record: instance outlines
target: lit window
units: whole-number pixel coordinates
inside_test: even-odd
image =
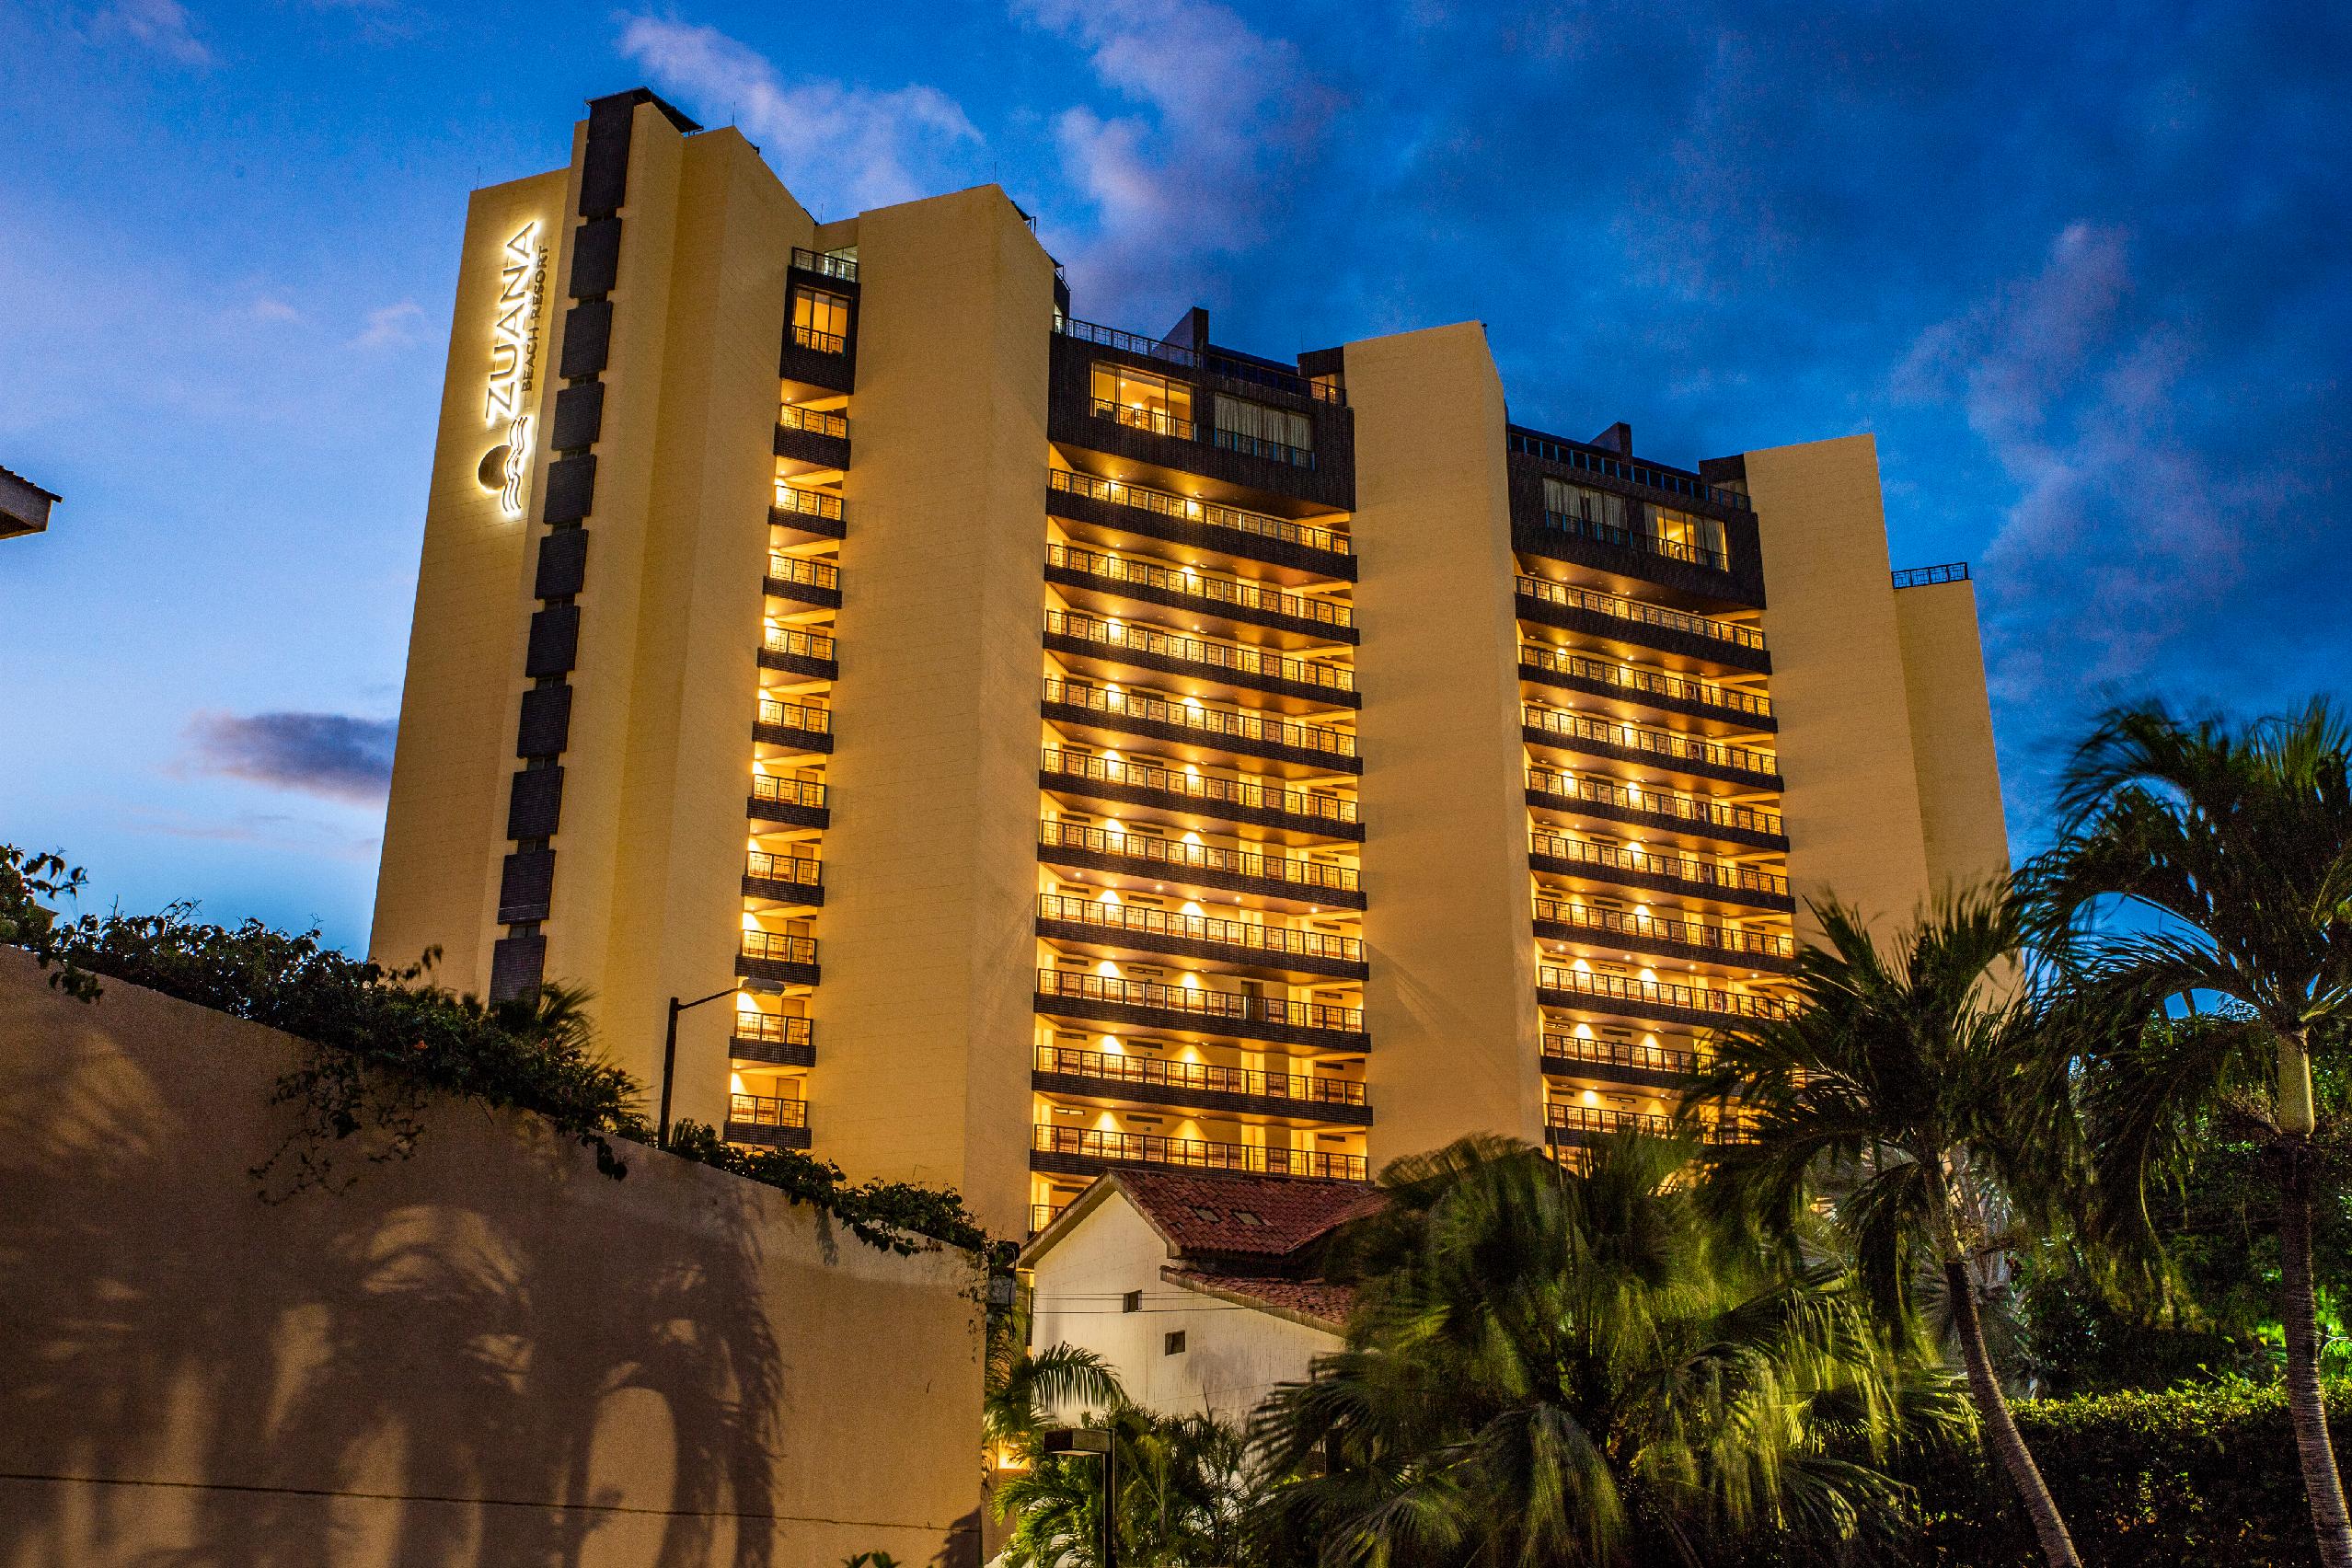
[[[1191,386],[1156,374],[1106,362],[1096,362],[1091,371],[1091,391],[1095,412],[1133,427],[1190,438],[1193,433]]]
[[[799,346],[838,354],[845,351],[849,319],[849,301],[846,296],[817,289],[797,289],[793,298],[793,338]]]

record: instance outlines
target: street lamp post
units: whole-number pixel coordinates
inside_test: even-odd
[[[682,1002],[674,994],[668,998],[666,1029],[657,1126],[657,1147],[666,1147],[670,1124],[678,1019],[682,1012],[735,994],[738,987],[732,986],[690,1002]]]
[[[1043,1452],[1047,1457],[1072,1458],[1100,1458],[1102,1462],[1101,1551],[1100,1559],[1101,1568],[1113,1568],[1115,1547],[1115,1455],[1113,1431],[1109,1426],[1050,1429],[1043,1435]]]

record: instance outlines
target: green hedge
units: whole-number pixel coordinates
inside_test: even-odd
[[[2229,1568],[2318,1562],[2283,1389],[2229,1380],[2161,1392],[2123,1392],[2017,1404],[2017,1422],[2066,1518],[2086,1568]],[[2040,1563],[2028,1521],[2004,1473],[1988,1454],[1923,1456],[1901,1467],[1901,1478],[1917,1489],[1922,1528],[1898,1561],[1917,1568],[2000,1568]],[[2330,1383],[2328,1400],[2338,1454],[2352,1458],[2352,1378]]]

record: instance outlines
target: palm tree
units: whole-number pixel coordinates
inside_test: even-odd
[[[1029,1344],[1031,1316],[1025,1307],[1017,1305],[1007,1310],[989,1312],[984,1389],[984,1440],[1026,1457],[1032,1457],[1054,1412],[1078,1406],[1107,1411],[1125,1405],[1125,1397],[1114,1369],[1095,1352],[1062,1343],[1033,1351]]]
[[[1723,1034],[1684,1102],[1687,1117],[1710,1113],[1743,1124],[1740,1140],[1714,1145],[1707,1157],[1710,1194],[1792,1236],[1825,1191],[1833,1228],[1854,1258],[1883,1326],[1902,1334],[1919,1320],[1919,1274],[1931,1266],[1977,1409],[1997,1455],[2030,1513],[2044,1554],[2053,1568],[2079,1563],[2067,1527],[2014,1422],[1986,1343],[1980,1267],[2000,1251],[1997,1224],[2021,1198],[2052,1192],[2071,1156],[2065,1053],[2051,1046],[2051,1006],[2015,972],[2022,937],[2014,910],[1998,889],[1960,896],[1903,935],[1890,962],[1854,912],[1830,902],[1813,908],[1827,945],[1807,945],[1796,960],[1794,1008],[1779,1019],[1747,1020]]]
[[[1111,1429],[1114,1524],[1118,1568],[1170,1568],[1231,1564],[1239,1562],[1251,1485],[1244,1435],[1209,1415],[1166,1416],[1124,1404],[1089,1423]],[[1003,1485],[994,1501],[998,1516],[1017,1510],[1019,1522],[1006,1542],[1003,1561],[1011,1568],[1100,1568],[1104,1479],[1100,1459],[1045,1458]]]
[[[2113,1044],[2090,1055],[2086,1089],[2106,1239],[2161,1258],[2147,1208],[2150,1186],[2176,1178],[2192,1138],[2210,1117],[2239,1121],[2268,1146],[2277,1189],[2287,1392],[2320,1556],[2328,1568],[2352,1568],[2352,1526],[2322,1402],[2312,1250],[2312,1195],[2327,1145],[2345,1129],[2322,1125],[2312,1081],[2313,1059],[2342,1061],[2352,1023],[2352,733],[2324,702],[2234,732],[2214,720],[2186,721],[2156,705],[2113,709],[2077,751],[2062,778],[2058,841],[2029,868],[2027,884],[2037,937],[2116,1020]],[[2224,998],[2222,1018],[2199,1030],[2143,1030],[2139,1025],[2200,992]],[[2138,914],[2139,929],[2098,923],[2115,910]]]
[[[1688,1150],[1666,1141],[1623,1135],[1594,1146],[1583,1171],[1566,1170],[1541,1151],[1503,1139],[1474,1139],[1389,1166],[1380,1179],[1390,1203],[1338,1239],[1332,1267],[1359,1287],[1344,1345],[1262,1406],[1253,1433],[1269,1472],[1297,1477],[1261,1504],[1257,1528],[1297,1560],[1382,1568],[1699,1562],[1769,1529],[1826,1545],[1855,1539],[1889,1514],[1900,1491],[1874,1470],[1826,1452],[1823,1418],[1832,1412],[1880,1453],[1904,1403],[1899,1372],[1859,1297],[1825,1267],[1793,1268],[1708,1218],[1681,1173]]]

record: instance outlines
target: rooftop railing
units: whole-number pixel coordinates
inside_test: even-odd
[[[806,1102],[801,1099],[748,1094],[731,1094],[727,1119],[731,1124],[739,1126],[802,1128],[808,1124]]]
[[[1539,969],[1539,988],[1594,998],[1603,1003],[1633,1003],[1713,1014],[1725,1018],[1776,1020],[1788,1016],[1791,1009],[1776,997],[1677,984],[1651,982],[1564,967],[1546,965]]]
[[[1038,920],[1084,926],[1109,935],[1135,934],[1235,947],[1276,957],[1294,956],[1361,963],[1364,947],[1357,939],[1240,919],[1189,915],[1177,911],[1048,894],[1038,897]]]
[[[1534,918],[1539,922],[1564,926],[1598,935],[1675,944],[1723,953],[1730,960],[1755,958],[1784,961],[1793,955],[1793,942],[1787,937],[1763,932],[1753,932],[1706,922],[1663,918],[1537,895],[1534,902]]]
[[[792,265],[801,269],[846,282],[856,282],[858,277],[858,262],[854,258],[837,253],[820,253],[805,248],[794,247],[791,253]]]
[[[1330,553],[1347,554],[1352,550],[1348,536],[1334,531],[1063,469],[1049,469],[1049,488],[1106,502],[1136,508],[1186,521],[1255,535]]]
[[[1520,663],[1554,674],[1606,686],[1641,697],[1652,697],[1712,707],[1768,719],[1773,711],[1769,698],[1742,689],[1671,675],[1665,673],[1578,654],[1539,643],[1522,642]]]
[[[1923,567],[1895,570],[1892,573],[1892,586],[1897,590],[1920,586],[1970,581],[1970,564],[1965,560]]]
[[[1644,752],[1659,757],[1696,763],[1762,776],[1774,775],[1777,767],[1775,754],[1751,748],[1729,745],[1697,737],[1621,722],[1574,710],[1553,709],[1532,703],[1523,703],[1523,722],[1528,728],[1568,739]]]
[[[1133,559],[1078,547],[1048,543],[1048,565],[1105,580],[1341,628],[1354,626],[1351,605],[1312,595],[1290,594],[1251,582],[1200,572],[1193,568],[1170,568],[1150,561]]]
[[[1060,1047],[1038,1047],[1035,1070],[1125,1084],[1144,1085],[1194,1091],[1240,1094],[1322,1105],[1363,1106],[1367,1101],[1362,1081],[1322,1076],[1292,1076],[1134,1055],[1115,1055]]]
[[[1698,1051],[1623,1040],[1584,1037],[1547,1031],[1541,1036],[1541,1054],[1546,1057],[1600,1066],[1608,1066],[1667,1074],[1687,1074],[1696,1071],[1709,1058]]]
[[[1644,487],[1742,511],[1752,511],[1752,502],[1743,494],[1707,484],[1701,479],[1514,428],[1508,434],[1509,449],[1573,468],[1598,474]]]
[[[799,856],[750,850],[747,854],[745,875],[758,880],[813,887],[822,885],[822,861],[817,856]]]
[[[753,929],[741,932],[740,951],[744,957],[811,965],[817,962],[817,942],[813,937]]]
[[[1048,746],[1043,752],[1042,767],[1044,772],[1091,781],[1145,789],[1253,810],[1351,824],[1358,821],[1355,800],[1195,772],[1185,772],[1139,761],[1112,758]]]
[[[838,521],[844,514],[842,499],[831,493],[778,483],[775,488],[776,510]]]
[[[1309,891],[1355,892],[1360,885],[1357,869],[1307,859],[1251,852],[1136,833],[1048,820],[1039,823],[1041,845],[1147,861],[1171,869],[1170,874],[1180,880],[1184,870],[1205,870],[1290,884]]]
[[[1747,867],[1620,847],[1538,830],[1530,831],[1530,854],[1638,875],[1660,877],[1744,892],[1788,896],[1787,878]]]
[[[1181,1013],[1203,1018],[1361,1033],[1365,1028],[1362,1009],[1147,981],[1078,971],[1040,969],[1039,994],[1049,998],[1087,999]]]
[[[1254,712],[1234,711],[1128,691],[1116,691],[1047,675],[1043,680],[1043,701],[1110,716],[1195,731],[1201,733],[1351,758],[1356,755],[1355,737],[1350,732],[1280,720]]]
[[[1033,1126],[1033,1147],[1037,1152],[1121,1162],[1287,1176],[1361,1181],[1367,1175],[1366,1156],[1170,1137],[1159,1135],[1049,1125]]]
[[[809,704],[764,698],[759,702],[758,723],[823,734],[831,732],[830,710]]]
[[[1321,382],[1210,349],[1205,355],[1182,346],[1056,314],[1055,331],[1073,339],[1189,368],[1205,368],[1217,376],[1265,386],[1320,401],[1343,402],[1343,393],[1335,384]]]
[[[779,409],[778,428],[847,440],[849,433],[847,418],[838,412],[814,409],[794,405],[785,405]]]
[[[826,804],[826,786],[821,782],[755,773],[752,778],[751,798],[822,810]]]
[[[1593,518],[1547,510],[1543,514],[1544,526],[1555,531],[1573,534],[1619,548],[1653,553],[1664,558],[1721,571],[1729,571],[1729,559],[1726,553],[1684,541],[1672,540],[1643,529],[1631,528]]]
[[[1517,594],[1545,603],[1759,651],[1767,646],[1761,631],[1750,626],[1678,611],[1617,595],[1520,573],[1516,578]]]
[[[836,657],[835,640],[830,634],[792,627],[769,626],[765,628],[764,648],[770,652],[823,661],[832,661]]]
[[[821,589],[838,591],[839,570],[831,562],[813,558],[789,556],[770,553],[767,576],[772,580]]]
[[[1720,828],[1779,835],[1783,824],[1779,813],[1700,796],[1620,784],[1613,780],[1530,766],[1527,775],[1528,790],[1622,810],[1676,818],[1691,824],[1699,829]]]
[[[1223,643],[1169,632],[1157,628],[1085,614],[1048,609],[1045,613],[1045,632],[1165,658],[1181,660],[1241,674],[1343,693],[1354,691],[1353,671],[1347,667],[1319,661],[1296,659],[1253,646]]]

